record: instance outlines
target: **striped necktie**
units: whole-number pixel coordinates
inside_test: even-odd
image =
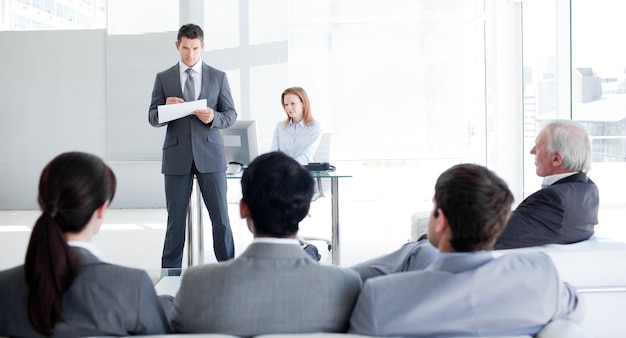
[[[192,73],[195,71],[191,68],[189,68],[184,71],[187,73],[187,79],[185,83],[183,97],[184,95],[184,100],[187,102],[195,101],[196,97],[195,92],[194,80],[193,82]]]

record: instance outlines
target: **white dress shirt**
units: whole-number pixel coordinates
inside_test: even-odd
[[[556,182],[564,178],[568,177],[577,173],[578,172],[568,172],[570,173],[557,174],[549,176],[547,176],[543,178],[542,187],[546,187],[551,185]]]
[[[280,151],[288,155],[293,158],[303,166],[311,162],[321,140],[321,124],[315,120],[309,125],[305,124],[303,120],[296,124],[291,120],[287,124],[283,121],[278,122],[274,132],[272,143],[270,151]]]
[[[287,238],[267,237],[257,237],[253,238],[252,243],[261,243],[278,244],[299,245],[300,245],[300,243],[297,239],[291,238]]]

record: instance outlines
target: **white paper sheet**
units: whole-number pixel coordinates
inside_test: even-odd
[[[194,101],[175,104],[161,105],[158,106],[158,117],[159,123],[167,122],[187,116],[193,113],[195,110],[207,108],[206,99],[202,99],[200,100]]]

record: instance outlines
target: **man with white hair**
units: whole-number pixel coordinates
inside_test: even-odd
[[[525,198],[513,212],[507,226],[496,242],[494,249],[506,249],[535,246],[547,244],[568,244],[586,240],[594,234],[594,227],[598,222],[599,194],[597,186],[587,175],[591,162],[591,145],[589,137],[584,128],[578,123],[568,120],[556,120],[545,126],[536,137],[535,145],[529,152],[535,156],[536,175],[543,177],[542,189]]]

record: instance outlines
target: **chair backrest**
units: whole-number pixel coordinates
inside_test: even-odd
[[[328,132],[326,133],[322,133],[320,143],[313,157],[312,162],[330,162],[331,143],[332,133]]]

